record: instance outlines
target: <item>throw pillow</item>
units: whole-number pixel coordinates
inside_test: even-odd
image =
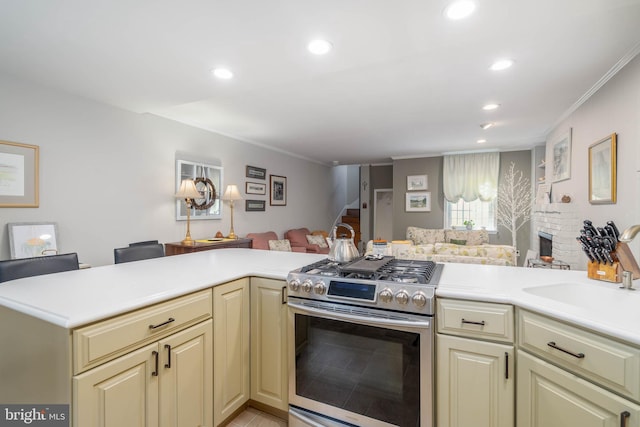
[[[317,245],[321,248],[326,248],[328,247],[327,243],[322,235],[306,235],[307,242],[310,244],[314,244]]]
[[[466,245],[467,240],[457,239],[452,239],[451,238],[450,243],[458,245]]]
[[[269,243],[269,249],[275,251],[286,251],[291,252],[291,250],[290,241],[286,239],[282,240],[269,240],[268,245]]]

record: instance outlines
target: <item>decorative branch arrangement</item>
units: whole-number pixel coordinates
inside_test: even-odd
[[[528,178],[524,178],[522,171],[516,171],[513,161],[509,168],[504,174],[498,189],[497,223],[511,230],[512,238],[512,246],[517,247],[517,231],[531,218],[532,196],[531,184]]]

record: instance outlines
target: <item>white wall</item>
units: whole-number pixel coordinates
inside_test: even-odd
[[[95,266],[113,263],[113,248],[124,246],[133,241],[157,239],[163,242],[179,241],[184,237],[187,222],[175,220],[175,157],[177,152],[186,153],[193,159],[217,162],[224,167],[224,186],[235,182],[244,193],[246,164],[266,168],[268,173],[288,177],[287,207],[269,207],[268,195],[250,197],[267,200],[266,212],[244,212],[244,202],[237,203],[234,212],[234,227],[237,234],[243,236],[250,232],[273,230],[281,236],[287,229],[305,226],[311,229],[328,229],[335,214],[327,183],[334,182],[333,168],[296,158],[148,114],[137,114],[0,75],[0,140],[38,145],[40,149],[40,208],[0,208],[0,259],[9,259],[9,241],[5,226],[8,222],[31,221],[53,221],[58,223],[61,252],[78,252],[81,261]],[[222,220],[191,221],[191,232],[194,239],[212,236],[219,230],[227,234],[230,226],[229,207],[224,205]]]
[[[609,220],[614,220],[622,232],[624,228],[640,223],[640,135],[640,57],[636,57],[570,116],[552,131],[547,139],[546,161],[547,165],[552,165],[552,145],[567,129],[572,128],[571,179],[552,184],[553,201],[559,201],[563,194],[568,194],[576,205],[576,211],[581,213],[582,219],[591,219],[596,226],[602,226]],[[588,201],[588,146],[613,133],[617,133],[617,203],[606,205],[591,205]],[[637,260],[639,257],[639,242],[633,242],[632,247]],[[551,182],[551,166],[546,167],[546,181]],[[586,256],[583,263],[586,267]]]

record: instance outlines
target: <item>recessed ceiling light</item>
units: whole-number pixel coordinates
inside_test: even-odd
[[[510,59],[501,59],[496,61],[491,65],[490,69],[494,71],[499,71],[504,70],[511,67],[513,65],[514,61]]]
[[[483,123],[485,124],[481,124],[480,127],[484,130],[488,129],[494,125],[494,123]]]
[[[312,53],[316,55],[323,55],[329,52],[332,48],[332,44],[325,40],[321,39],[317,39],[312,41],[307,45],[307,49]]]
[[[445,16],[452,20],[458,20],[463,19],[467,17],[472,14],[476,7],[474,2],[469,0],[460,0],[452,3],[445,9]]]
[[[220,79],[229,79],[233,78],[233,74],[229,69],[225,68],[216,68],[211,72],[215,75],[214,76]]]
[[[498,104],[487,104],[483,106],[482,109],[485,110],[489,111],[490,110],[494,110],[498,108],[499,108],[500,105]]]
[[[488,141],[485,139],[481,139],[477,140],[477,143],[482,144],[482,143],[486,143]]]

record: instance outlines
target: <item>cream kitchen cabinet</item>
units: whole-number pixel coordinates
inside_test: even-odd
[[[251,280],[251,400],[256,401],[284,411],[288,411],[287,335],[286,281],[254,277]]]
[[[222,423],[249,400],[250,396],[250,304],[249,278],[244,278],[213,287],[214,352],[213,364],[214,368],[214,422],[216,426]]]
[[[640,427],[640,407],[637,403],[640,399],[640,349],[635,347],[569,324],[521,309],[518,312],[518,382],[517,399],[518,427],[582,427],[587,425],[633,427]]]
[[[212,320],[207,320],[92,369],[73,378],[74,400],[74,425],[78,427],[91,426],[151,426],[172,427],[213,425],[212,394]]]
[[[510,427],[514,425],[515,400],[513,307],[509,305],[457,300],[437,299],[437,311],[438,333],[436,337],[436,425],[440,427],[464,427],[468,426],[489,427]]]
[[[583,427],[588,426],[619,427],[640,427],[640,406],[555,366],[548,363],[523,351],[518,350],[518,390],[517,427]]]

